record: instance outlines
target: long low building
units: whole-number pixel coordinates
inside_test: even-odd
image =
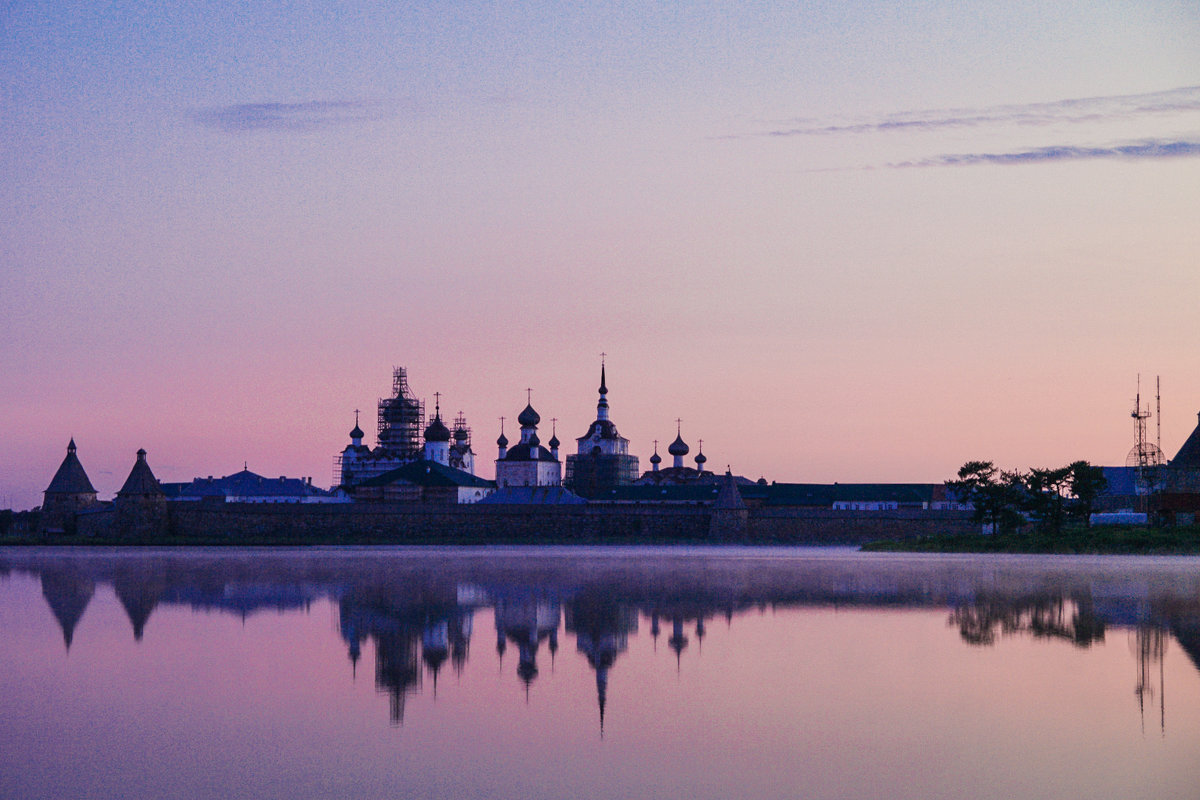
[[[177,483],[165,482],[160,484],[168,501],[221,501],[235,503],[326,503],[346,502],[347,498],[312,485],[312,478],[289,478],[285,476],[269,478],[244,469],[236,473],[218,478],[212,476],[194,479],[190,482]]]
[[[737,490],[748,507],[787,507],[849,511],[883,511],[896,510],[961,511],[973,510],[971,505],[958,499],[944,484],[902,483],[839,483],[827,484],[751,482],[745,479],[737,479]],[[717,499],[720,483],[682,485],[638,485],[614,487],[598,495],[595,501],[621,503],[710,504]]]

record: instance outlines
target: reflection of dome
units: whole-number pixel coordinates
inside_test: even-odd
[[[518,423],[523,427],[531,427],[540,424],[540,416],[529,403],[518,417]]]
[[[451,433],[441,420],[438,414],[425,430],[424,437],[427,442],[448,442],[451,437]]]
[[[676,438],[668,448],[669,454],[673,456],[683,456],[689,453],[690,449],[686,443],[681,439],[681,434],[677,434]]]

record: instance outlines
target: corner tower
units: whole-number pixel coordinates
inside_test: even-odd
[[[74,533],[74,515],[79,511],[96,507],[98,503],[97,494],[76,454],[76,446],[72,437],[67,447],[67,454],[45,491],[39,527],[43,533]]]

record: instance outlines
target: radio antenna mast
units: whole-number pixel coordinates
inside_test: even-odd
[[[1161,376],[1156,376],[1156,415],[1157,437],[1156,445],[1161,455]]]

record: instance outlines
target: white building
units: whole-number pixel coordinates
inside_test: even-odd
[[[499,449],[496,464],[496,481],[498,488],[517,487],[541,487],[560,486],[562,477],[561,463],[553,453],[541,444],[537,434],[537,427],[540,422],[540,416],[529,403],[518,417],[521,433],[520,442],[510,448],[502,431],[497,443]]]

